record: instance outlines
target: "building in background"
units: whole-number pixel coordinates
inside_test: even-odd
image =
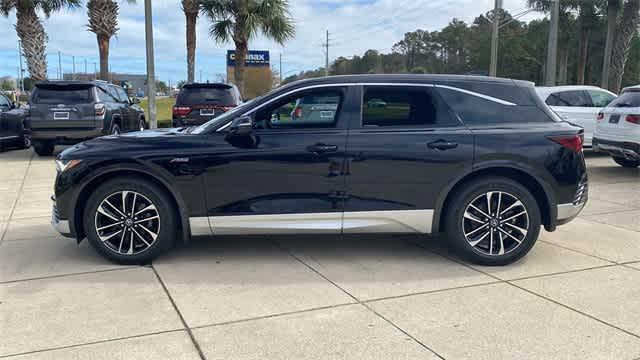
[[[254,98],[264,94],[272,89],[273,77],[270,65],[270,58],[269,51],[259,50],[250,50],[245,61],[246,68],[245,73],[245,100]],[[234,83],[235,54],[235,50],[227,50],[227,82]]]

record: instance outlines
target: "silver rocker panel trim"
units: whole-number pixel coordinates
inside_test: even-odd
[[[391,211],[377,211],[322,213],[285,214],[265,215],[214,216],[208,217],[193,217],[189,219],[193,236],[210,234],[223,235],[233,235],[244,234],[248,235],[271,234],[334,234],[343,232],[348,234],[365,233],[432,233],[434,210],[395,210]]]

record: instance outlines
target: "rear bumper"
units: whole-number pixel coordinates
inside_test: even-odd
[[[102,128],[78,129],[40,129],[36,128],[31,130],[31,135],[33,140],[44,140],[64,142],[70,141],[71,142],[80,142],[80,141],[97,137],[104,135]]]
[[[571,221],[576,218],[586,205],[586,201],[580,204],[568,203],[570,204],[559,204],[557,207],[557,225],[562,225],[567,223]]]
[[[597,138],[593,138],[593,147],[594,151],[606,153],[614,157],[618,157],[625,158],[631,160],[640,160],[640,144],[631,142],[610,141]]]

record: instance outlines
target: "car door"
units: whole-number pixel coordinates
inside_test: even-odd
[[[353,233],[377,231],[386,232],[410,232],[429,233],[432,229],[432,220],[443,190],[472,166],[473,156],[473,138],[471,133],[460,121],[439,96],[434,86],[380,85],[362,87],[361,106],[362,115],[356,119],[350,128],[346,157],[347,191],[345,198],[343,228],[343,233]]]
[[[583,128],[585,137],[585,145],[590,146],[595,128],[597,115],[599,108],[594,107],[591,97],[585,90],[570,90],[557,92],[550,94],[546,102],[559,115],[565,120]]]
[[[352,87],[324,87],[296,91],[250,111],[255,125],[250,141],[244,137],[239,138],[223,133],[207,135],[204,154],[205,166],[206,198],[210,225],[215,234],[252,233],[340,233],[345,189],[344,174],[344,155],[349,121],[353,114],[353,107],[349,105],[353,96]],[[318,117],[303,117],[292,119],[291,113],[296,103],[306,98],[321,99],[337,104],[333,111],[325,111]]]

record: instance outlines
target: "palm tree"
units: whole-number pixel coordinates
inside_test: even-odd
[[[17,21],[15,27],[18,36],[21,41],[23,53],[26,59],[27,65],[31,79],[35,81],[47,80],[46,44],[48,37],[40,19],[37,14],[37,10],[42,10],[47,18],[54,12],[66,7],[74,7],[79,4],[79,0],[0,0],[0,13],[6,17],[15,9]]]
[[[244,82],[245,62],[249,47],[249,40],[254,37],[260,32],[280,44],[294,36],[295,31],[293,23],[289,13],[287,0],[202,0],[202,11],[211,20],[210,35],[220,44],[232,40],[235,45],[235,64],[234,73],[235,83],[243,95],[245,89]]]
[[[627,0],[624,5],[622,17],[616,31],[615,39],[612,50],[611,59],[611,65],[609,81],[609,90],[616,93],[620,91],[625,67],[628,57],[632,39],[640,24],[640,0]]]
[[[99,78],[103,80],[108,80],[109,76],[109,46],[111,37],[117,34],[118,28],[118,16],[119,6],[117,2],[113,0],[88,0],[87,5],[89,21],[88,30],[96,34],[99,49],[100,63],[100,69]],[[126,0],[130,3],[134,3],[136,0]]]
[[[194,82],[195,72],[195,61],[196,39],[196,23],[200,8],[199,0],[182,0],[181,3],[185,16],[186,22],[186,36],[187,58],[187,82]]]

